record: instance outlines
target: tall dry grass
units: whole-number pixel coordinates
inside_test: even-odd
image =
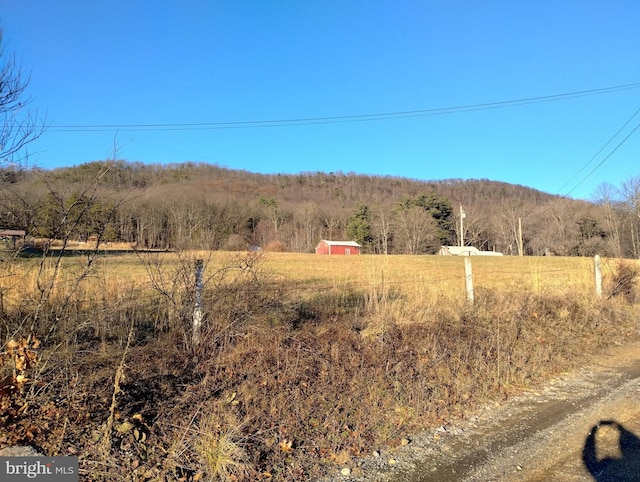
[[[374,256],[328,257],[289,254],[155,253],[99,257],[87,274],[82,256],[65,258],[59,271],[36,260],[17,260],[5,265],[0,287],[3,296],[2,341],[20,335],[37,308],[42,311],[36,329],[44,330],[55,321],[57,329],[42,354],[47,361],[40,369],[28,412],[7,421],[16,435],[0,434],[0,444],[18,441],[37,444],[53,455],[82,451],[81,465],[86,474],[100,473],[103,480],[117,480],[124,467],[133,467],[133,478],[214,476],[295,480],[313,478],[332,466],[454,417],[463,417],[479,404],[534,387],[550,377],[579,363],[609,344],[638,337],[638,307],[627,279],[623,295],[596,300],[592,260],[577,258],[473,258],[475,304],[466,302],[463,258],[423,256]],[[193,260],[205,259],[205,287],[203,298],[206,328],[199,346],[190,344],[190,315],[193,311]],[[127,367],[121,372],[109,462],[95,450],[92,432],[102,427],[109,415],[104,400],[112,400],[114,375],[118,367]],[[605,280],[614,288],[629,270],[621,270],[616,260],[604,260]],[[40,307],[41,285],[55,276],[49,299]],[[128,353],[123,353],[132,325],[136,330]],[[34,422],[46,421],[48,430],[33,430]],[[65,420],[74,420],[74,431]]]

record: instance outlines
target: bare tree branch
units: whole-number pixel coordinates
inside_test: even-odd
[[[23,74],[20,65],[16,62],[15,55],[7,55],[2,44],[2,31],[0,31],[0,165],[21,162],[15,158],[25,146],[40,137],[45,129],[45,123],[40,117],[37,110],[31,111],[27,108],[32,99],[25,97],[27,88],[30,82],[30,77]]]

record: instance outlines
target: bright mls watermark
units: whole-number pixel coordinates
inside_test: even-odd
[[[78,457],[0,457],[0,481],[7,482],[37,480],[45,480],[51,482],[78,482]]]

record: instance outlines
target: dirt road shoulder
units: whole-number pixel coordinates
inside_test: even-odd
[[[588,365],[553,380],[541,390],[528,392],[502,405],[487,406],[460,423],[442,427],[414,438],[409,445],[360,461],[357,466],[334,479],[346,481],[409,481],[413,482],[482,481],[611,481],[640,480],[640,355],[640,342],[610,348],[605,354],[593,358]]]

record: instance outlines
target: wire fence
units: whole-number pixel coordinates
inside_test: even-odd
[[[458,257],[397,255],[321,256],[306,254],[279,253],[264,256],[264,267],[269,276],[269,283],[284,286],[289,292],[310,298],[320,293],[365,293],[378,295],[392,292],[414,299],[425,300],[473,298],[475,292],[500,291],[526,293],[581,294],[595,297],[603,288],[598,289],[594,258],[528,257]],[[103,297],[111,293],[118,298],[124,296],[115,292],[124,289],[139,292],[152,289],[148,274],[139,258],[118,256],[113,258],[105,257],[85,279],[88,286],[76,287],[76,298],[96,298],[96,288]],[[7,271],[0,279],[0,300],[8,303],[12,297],[20,304],[37,295],[36,285],[49,276],[47,271],[39,273],[35,264],[29,268]],[[602,283],[606,286],[611,283],[621,262],[636,264],[640,269],[640,261],[602,258],[600,262]],[[50,275],[56,277],[56,290],[63,294],[76,285],[78,267],[66,266],[61,273]],[[205,260],[205,279],[224,262],[224,254]],[[465,258],[472,264],[473,293],[469,294],[468,278],[465,268]],[[171,258],[167,257],[163,266],[168,277],[171,271]]]
[[[409,293],[461,295],[469,291],[467,274],[465,270],[465,257],[454,259],[435,256],[390,256],[373,255],[359,257],[337,257],[331,260],[307,257],[306,262],[293,262],[293,266],[287,266],[283,257],[273,264],[281,282],[294,282],[296,291],[312,293],[322,290],[384,291],[393,290]],[[467,257],[472,267],[471,279],[475,290],[508,290],[535,293],[580,293],[590,297],[602,293],[602,282],[607,283],[614,275],[621,260],[606,258],[600,260],[600,277],[596,275],[596,258],[506,257],[495,258]],[[638,264],[637,259],[624,261]]]

